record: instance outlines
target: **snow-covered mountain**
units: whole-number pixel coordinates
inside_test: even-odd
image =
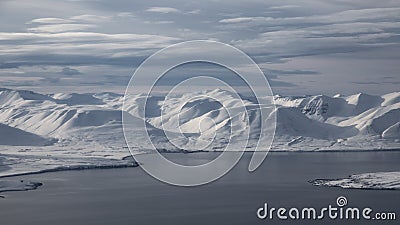
[[[361,93],[344,97],[338,95],[331,97],[323,95],[294,97],[274,96],[277,118],[275,139],[273,149],[281,150],[354,149],[400,148],[400,93],[391,93],[380,97]],[[121,148],[125,145],[121,127],[123,96],[115,93],[75,94],[56,94],[46,95],[28,91],[0,89],[0,123],[1,145],[29,145],[80,146],[95,145],[113,149]],[[257,129],[261,119],[257,111],[251,110],[257,105],[249,98],[240,98],[236,95],[224,90],[217,89],[200,93],[189,93],[171,96],[166,99],[157,96],[148,98],[145,111],[146,95],[129,96],[126,100],[125,113],[133,123],[146,123],[148,130],[161,146],[168,150],[176,150],[168,143],[166,135],[158,138],[156,134],[170,133],[169,137],[176,135],[187,137],[182,146],[190,150],[190,145],[196,146],[196,142],[214,139],[212,146],[217,150],[230,135],[239,138],[248,126],[253,127],[253,137],[256,138]],[[237,115],[230,115],[226,108],[237,109]],[[145,149],[139,138],[137,147]]]
[[[332,97],[321,95],[315,96],[293,97],[288,97],[276,96],[275,99],[278,109],[278,121],[276,143],[283,142],[282,136],[297,136],[293,141],[299,146],[318,149],[359,149],[363,150],[388,148],[400,148],[400,132],[399,128],[400,116],[400,93],[396,92],[381,96],[374,96],[361,93],[345,97],[338,95]]]
[[[75,94],[43,94],[21,90],[0,89],[0,162],[14,157],[28,159],[30,155],[39,158],[47,165],[47,169],[58,166],[61,158],[67,162],[94,163],[98,165],[108,165],[129,155],[122,130],[122,113],[124,96],[113,93]],[[222,150],[228,142],[244,146],[250,150],[255,146],[260,129],[265,129],[266,133],[272,134],[273,129],[269,127],[260,128],[261,120],[260,112],[256,110],[258,106],[251,98],[240,97],[228,91],[218,89],[199,93],[189,93],[172,95],[167,98],[153,96],[148,98],[141,94],[129,96],[125,99],[124,118],[130,123],[130,129],[127,135],[134,143],[132,147],[135,152],[141,152],[152,147],[145,141],[148,134],[156,147],[165,151],[194,150]],[[362,93],[349,96],[337,95],[333,97],[323,95],[311,96],[277,96],[267,99],[269,103],[262,106],[270,117],[276,116],[276,131],[272,150],[308,151],[321,150],[347,150],[400,149],[400,92],[378,96],[374,96]],[[247,140],[246,130],[250,127],[249,142],[243,145]],[[140,129],[145,123],[147,130]],[[28,164],[32,161],[26,160]]]

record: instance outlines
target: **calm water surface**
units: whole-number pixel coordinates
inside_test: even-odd
[[[252,153],[246,153],[237,166],[228,174],[215,182],[198,187],[177,187],[162,183],[149,176],[141,168],[104,169],[58,172],[15,177],[6,179],[25,179],[43,182],[45,185],[34,191],[1,193],[7,198],[0,199],[0,224],[9,225],[24,224],[35,225],[52,224],[61,225],[80,224],[84,225],[163,224],[276,224],[380,224],[375,221],[333,220],[313,221],[300,221],[258,220],[255,211],[266,202],[273,207],[313,207],[318,208],[336,204],[337,196],[347,196],[348,205],[362,208],[368,206],[375,210],[396,212],[400,218],[400,191],[354,190],[313,186],[307,181],[318,178],[340,178],[356,173],[383,171],[400,171],[400,152],[319,152],[313,153],[270,153],[260,168],[256,172],[250,173],[246,170]],[[195,154],[168,154],[168,158],[188,165],[202,163],[214,158],[216,153],[197,153]],[[382,224],[399,224],[399,219],[395,221],[384,221]]]

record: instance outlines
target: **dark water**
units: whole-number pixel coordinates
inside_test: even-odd
[[[251,154],[247,154],[232,171],[222,178],[210,184],[192,188],[171,186],[160,182],[149,176],[140,168],[106,169],[58,172],[17,177],[7,179],[27,179],[43,182],[45,185],[34,191],[1,193],[7,198],[0,198],[0,225],[27,224],[54,224],[58,225],[69,224],[95,225],[104,224],[110,225],[129,224],[244,224],[389,224],[399,224],[399,218],[395,221],[379,221],[333,220],[325,219],[321,221],[297,220],[280,221],[276,218],[272,220],[258,220],[255,211],[266,202],[272,207],[300,208],[309,207],[321,208],[330,205],[336,206],[336,197],[341,196],[347,197],[349,206],[362,208],[370,207],[377,211],[385,211],[396,212],[400,218],[400,191],[366,190],[348,190],[337,188],[311,186],[307,181],[317,178],[339,178],[355,173],[386,171],[400,171],[400,152],[360,152],[346,153],[335,152],[331,153],[270,153],[262,166],[254,173],[246,172]],[[177,161],[184,161],[189,164],[214,158],[214,153],[199,153],[197,154],[170,154]]]

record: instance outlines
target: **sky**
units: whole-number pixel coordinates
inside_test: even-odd
[[[101,0],[1,0],[0,6],[0,86],[18,89],[29,89],[44,92],[87,92],[108,91],[123,92],[133,73],[143,60],[164,47],[184,41],[195,40],[213,40],[229,44],[248,54],[260,67],[267,77],[274,93],[284,95],[323,94],[332,95],[337,93],[350,94],[361,92],[372,94],[383,94],[400,90],[400,1],[396,0],[257,0],[241,1],[237,0],[173,1]],[[203,72],[215,68],[215,64],[209,68],[201,67]],[[172,79],[183,74],[177,72],[170,75]],[[185,71],[192,72],[188,66]]]

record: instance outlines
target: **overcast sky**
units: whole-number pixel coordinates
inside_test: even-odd
[[[363,92],[374,94],[382,94],[400,90],[400,0],[309,0],[305,1],[293,0],[263,0],[243,1],[235,0],[187,1],[81,0],[1,0],[0,6],[0,86],[48,91],[89,92],[101,90],[111,90],[123,92],[135,68],[146,58],[163,47],[186,40],[207,39],[219,41],[233,45],[251,56],[259,65],[267,76],[275,93],[286,95],[352,93]]]

